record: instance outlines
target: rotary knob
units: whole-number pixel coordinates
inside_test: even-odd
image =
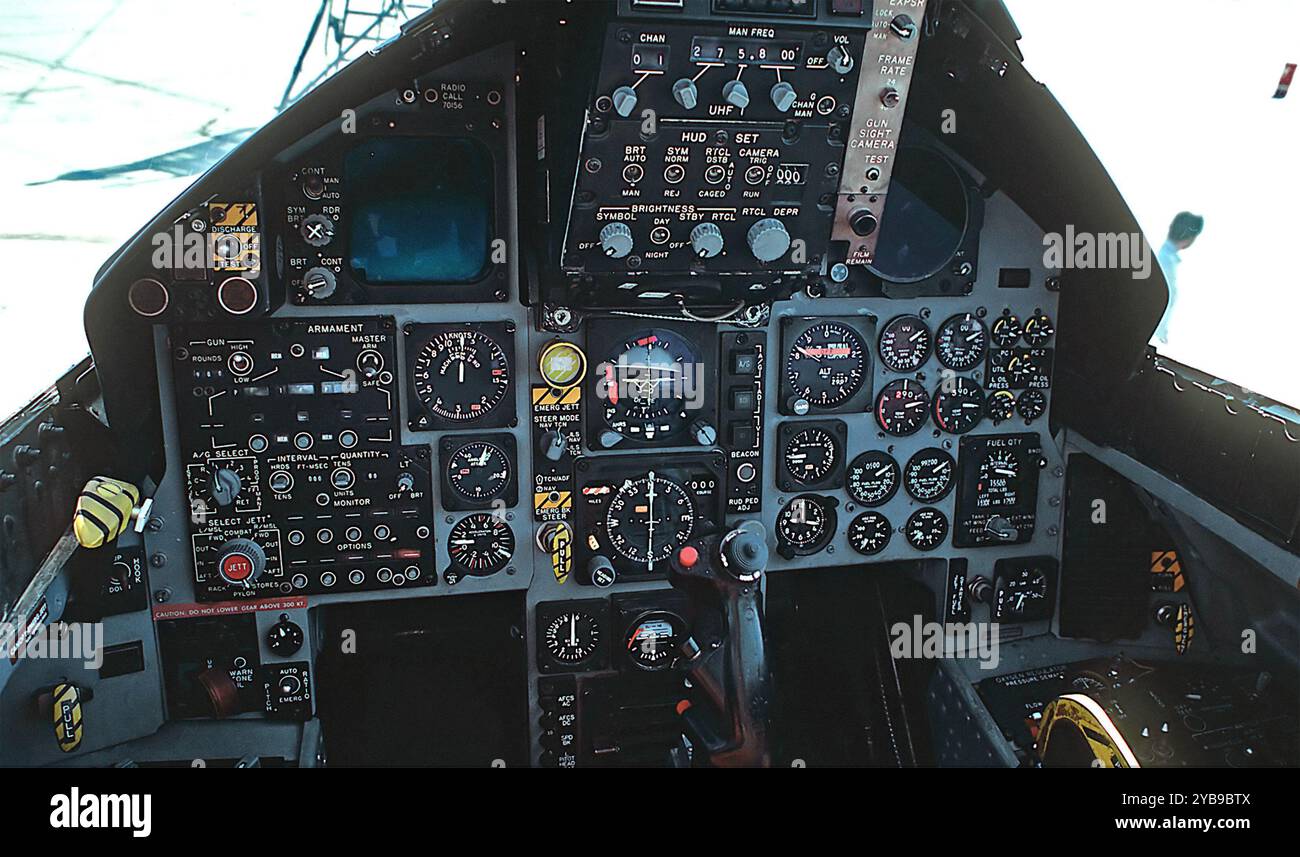
[[[304,273],[302,280],[303,289],[309,297],[318,300],[324,300],[333,295],[337,287],[337,281],[333,272],[323,267],[313,267]]]
[[[725,102],[741,110],[745,109],[750,104],[750,97],[746,86],[741,80],[730,80],[724,86],[722,92],[723,98]]]
[[[770,92],[770,97],[773,104],[776,109],[781,112],[788,112],[793,106],[797,98],[797,94],[793,86],[788,82],[782,81],[773,86]]]
[[[612,102],[615,113],[624,118],[629,117],[634,111],[638,102],[637,92],[631,86],[619,86],[612,94]]]
[[[232,539],[222,545],[218,555],[217,570],[223,580],[233,585],[248,586],[260,577],[266,566],[266,554],[260,545],[249,539]]]
[[[600,243],[602,250],[607,257],[618,259],[624,258],[630,254],[634,244],[634,240],[630,228],[622,222],[614,222],[605,226],[600,233]]]
[[[226,468],[217,468],[210,473],[208,479],[208,491],[219,507],[230,507],[242,491],[242,479],[236,471]]]
[[[275,654],[282,657],[288,657],[300,650],[304,641],[304,633],[302,627],[289,619],[288,614],[281,614],[277,623],[268,630],[266,637],[267,647]]]
[[[300,233],[306,243],[313,247],[324,247],[332,241],[335,233],[335,223],[328,217],[321,214],[312,214],[303,219],[300,225]]]
[[[843,45],[836,45],[827,55],[827,61],[830,68],[837,74],[844,75],[852,71],[855,66],[855,62],[852,56]]]
[[[698,88],[695,82],[687,78],[681,78],[674,83],[672,90],[673,97],[680,106],[687,110],[692,110],[698,105]]]
[[[690,232],[690,240],[692,248],[696,256],[702,259],[708,259],[716,257],[722,252],[724,245],[724,238],[720,229],[713,223],[700,223]]]
[[[752,253],[760,262],[767,263],[773,262],[783,257],[791,246],[791,238],[785,226],[780,220],[773,218],[765,218],[753,224],[747,234],[747,242]]]

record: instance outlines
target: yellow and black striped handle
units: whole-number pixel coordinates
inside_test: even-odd
[[[89,481],[78,498],[72,527],[77,540],[82,547],[93,549],[114,541],[131,525],[133,511],[140,503],[140,490],[135,486],[126,482],[98,475]]]
[[[58,746],[62,752],[72,752],[81,745],[83,734],[82,695],[79,687],[70,683],[61,683],[52,688],[52,706],[53,725]]]

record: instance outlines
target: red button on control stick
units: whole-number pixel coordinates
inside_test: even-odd
[[[678,559],[681,566],[685,568],[691,568],[698,562],[699,556],[697,549],[689,545],[681,548],[678,555]]]

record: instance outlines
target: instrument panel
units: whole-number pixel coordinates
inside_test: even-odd
[[[563,250],[536,292],[523,283],[514,84],[492,72],[513,62],[508,49],[434,76],[401,82],[360,111],[361,134],[322,131],[283,152],[265,176],[258,240],[278,255],[256,273],[257,306],[240,313],[153,315],[166,427],[180,455],[158,494],[188,544],[156,538],[178,606],[246,603],[264,629],[273,610],[290,609],[311,646],[307,610],[346,602],[515,593],[522,600],[537,762],[565,766],[602,757],[602,706],[672,707],[681,694],[671,667],[696,618],[667,581],[667,566],[690,542],[752,520],[766,526],[773,574],[958,559],[992,580],[995,561],[1056,553],[1060,459],[1049,430],[1057,302],[1053,272],[1043,268],[1039,229],[1003,195],[974,193],[982,178],[938,140],[888,131],[899,184],[879,210],[874,261],[854,265],[832,235],[872,40],[871,20],[779,18],[769,26],[651,17],[610,24],[576,138],[578,158],[567,219],[549,224]],[[1003,574],[1003,615],[1041,623],[1033,576]],[[1024,271],[1028,285],[1007,288],[1003,270]]]

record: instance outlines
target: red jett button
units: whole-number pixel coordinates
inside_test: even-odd
[[[233,582],[241,581],[251,576],[253,569],[253,563],[251,559],[243,554],[234,553],[226,557],[222,561],[221,573],[223,577]]]
[[[689,545],[681,548],[678,555],[678,559],[681,566],[685,568],[691,568],[698,562],[699,556],[697,549]]]

